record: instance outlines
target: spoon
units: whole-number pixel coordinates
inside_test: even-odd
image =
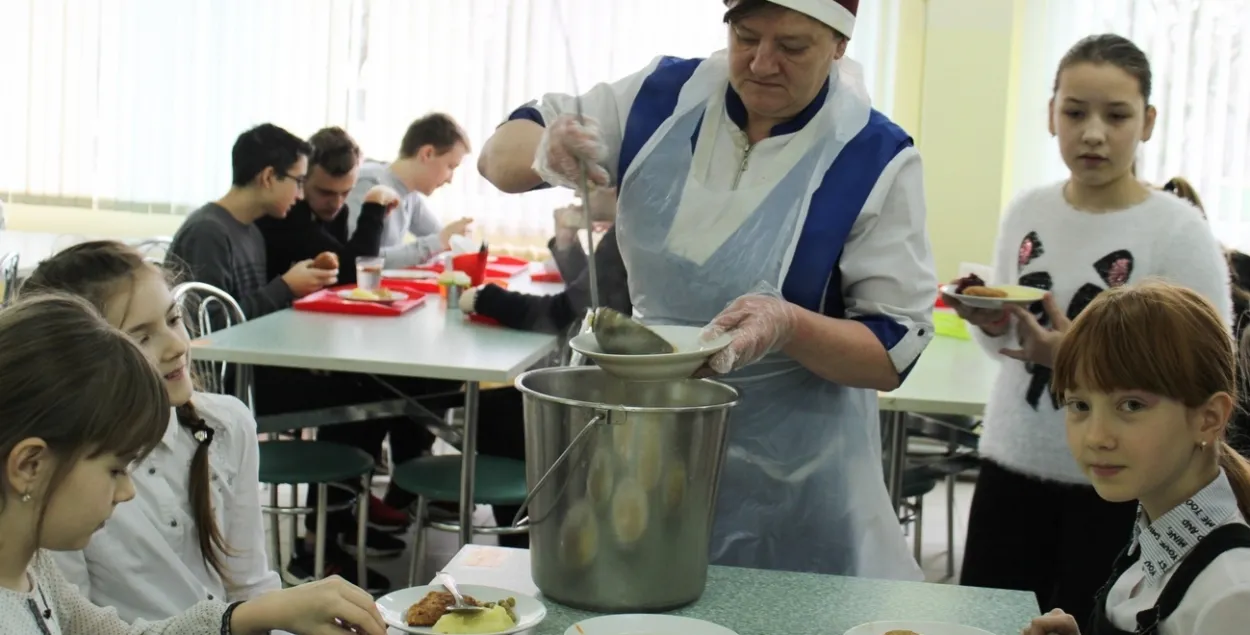
[[[617,355],[639,355],[670,354],[676,351],[673,345],[650,329],[638,322],[608,307],[600,307],[595,311],[592,326],[596,341],[603,353]]]
[[[477,606],[467,603],[464,597],[459,591],[453,578],[445,572],[440,572],[437,577],[437,582],[446,588],[448,592],[452,595],[455,603],[447,608],[448,612],[457,613],[476,613],[485,610],[483,607]]]

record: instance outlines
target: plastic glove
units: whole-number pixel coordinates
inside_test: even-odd
[[[539,143],[532,166],[538,176],[551,185],[579,189],[581,179],[581,162],[587,162],[588,181],[601,186],[608,186],[609,174],[600,164],[607,160],[608,149],[601,139],[597,122],[588,116],[580,122],[575,114],[559,116],[546,127]]]
[[[474,313],[476,304],[476,296],[480,287],[476,287],[463,290],[458,301],[458,306],[461,311],[465,313]]]
[[[716,373],[724,374],[744,367],[785,346],[793,336],[798,316],[797,308],[782,297],[780,291],[766,283],[762,283],[758,288],[734,301],[705,327],[701,336],[703,341],[709,341],[729,333],[733,339],[727,347],[710,358],[707,366]]]

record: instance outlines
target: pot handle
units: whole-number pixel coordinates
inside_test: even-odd
[[[573,451],[592,428],[597,425],[607,425],[608,418],[606,412],[599,412],[584,426],[538,481],[522,502],[512,522],[512,528],[518,528],[528,525],[530,519],[525,514],[533,498],[545,485],[549,478],[567,459]]]

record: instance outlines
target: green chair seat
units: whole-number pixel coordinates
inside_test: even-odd
[[[290,440],[264,441],[259,444],[259,481],[266,484],[313,484],[332,483],[357,479],[373,470],[375,460],[361,449],[330,442]]]
[[[392,475],[392,482],[408,493],[422,497],[429,501],[456,502],[460,500],[461,466],[461,457],[457,455],[450,456],[422,457],[411,460],[395,468]],[[527,492],[525,465],[522,461],[486,455],[478,455],[476,462],[474,494],[476,504],[513,505],[522,503]]]
[[[901,493],[903,499],[910,499],[924,496],[934,490],[938,479],[930,470],[924,467],[908,469],[904,471]]]

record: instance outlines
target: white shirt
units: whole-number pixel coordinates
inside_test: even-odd
[[[124,621],[164,619],[178,614],[201,601],[242,601],[281,587],[280,577],[269,568],[260,508],[258,474],[258,441],[254,421],[245,405],[234,397],[196,392],[192,399],[197,413],[215,433],[209,450],[213,505],[217,524],[235,556],[223,559],[233,585],[228,588],[205,561],[199,545],[189,493],[189,467],[199,443],[172,417],[163,440],[149,456],[133,468],[136,499],[119,505],[103,528],[95,534],[84,551],[56,553],[54,557],[66,578],[98,605],[115,607]]]
[[[196,635],[215,634],[219,632],[226,607],[226,603],[205,601],[184,608],[176,617],[156,622],[143,622],[132,625],[122,620],[114,609],[96,606],[81,595],[77,588],[62,576],[49,552],[39,550],[27,571],[33,589],[26,593],[0,588],[0,633],[7,635],[44,635],[45,630],[52,635]],[[49,611],[51,615],[45,618],[44,611]]]
[[[925,220],[926,211],[921,158],[915,147],[904,148],[884,169],[851,229],[838,262],[841,271],[846,318],[874,315],[884,315],[906,328],[906,336],[887,352],[899,373],[911,366],[933,336],[932,311],[938,290]],[[739,189],[776,183],[775,164],[797,133],[776,134],[753,144],[744,164],[747,142],[745,135],[723,110],[724,125],[718,126],[706,171],[691,175],[712,190],[732,190],[736,179]],[[584,115],[597,121],[609,160],[605,165],[614,184],[621,181],[618,161],[629,114],[645,80],[655,71],[663,58],[656,58],[645,68],[615,82],[598,84],[581,96]],[[559,115],[578,112],[574,96],[552,93],[525,106],[537,110],[544,122],[550,122]],[[702,249],[719,246],[746,221],[747,215],[731,219],[719,218],[701,228]]]
[[[1132,632],[1137,628],[1137,613],[1154,607],[1165,586],[1179,565],[1199,541],[1215,527],[1235,523],[1246,524],[1226,475],[1221,471],[1219,477],[1190,500],[1149,523],[1140,511],[1134,544],[1140,544],[1142,552],[1139,561],[1116,581],[1109,591],[1106,604],[1108,618],[1118,628]],[[1250,631],[1250,549],[1234,549],[1220,555],[1196,578],[1176,610],[1160,624],[1159,635],[1229,635]]]
[[[361,167],[357,182],[348,196],[348,236],[354,234],[365,197],[370,189],[379,184],[389,186],[401,196],[400,205],[385,216],[382,236],[380,242],[380,254],[389,268],[400,268],[423,264],[436,254],[442,251],[442,244],[439,235],[443,226],[420,192],[410,191],[385,163],[368,161]],[[414,242],[407,242],[409,234],[414,238]]]
[[[993,284],[1026,284],[1031,280],[1047,280],[1057,303],[1070,317],[1106,288],[1157,277],[1194,290],[1212,302],[1231,329],[1232,306],[1229,274],[1223,251],[1201,213],[1189,203],[1169,193],[1154,190],[1144,202],[1118,212],[1092,213],[1077,210],[1066,202],[1060,182],[1021,194],[1009,207],[1002,220],[995,248]],[[1089,483],[1067,448],[1064,411],[1051,400],[1049,389],[1049,370],[999,356],[999,349],[1019,347],[1015,329],[1000,337],[988,337],[978,328],[971,328],[974,338],[991,354],[1003,360],[988,402],[979,448],[982,455],[1013,471],[1037,478],[1074,484]]]

